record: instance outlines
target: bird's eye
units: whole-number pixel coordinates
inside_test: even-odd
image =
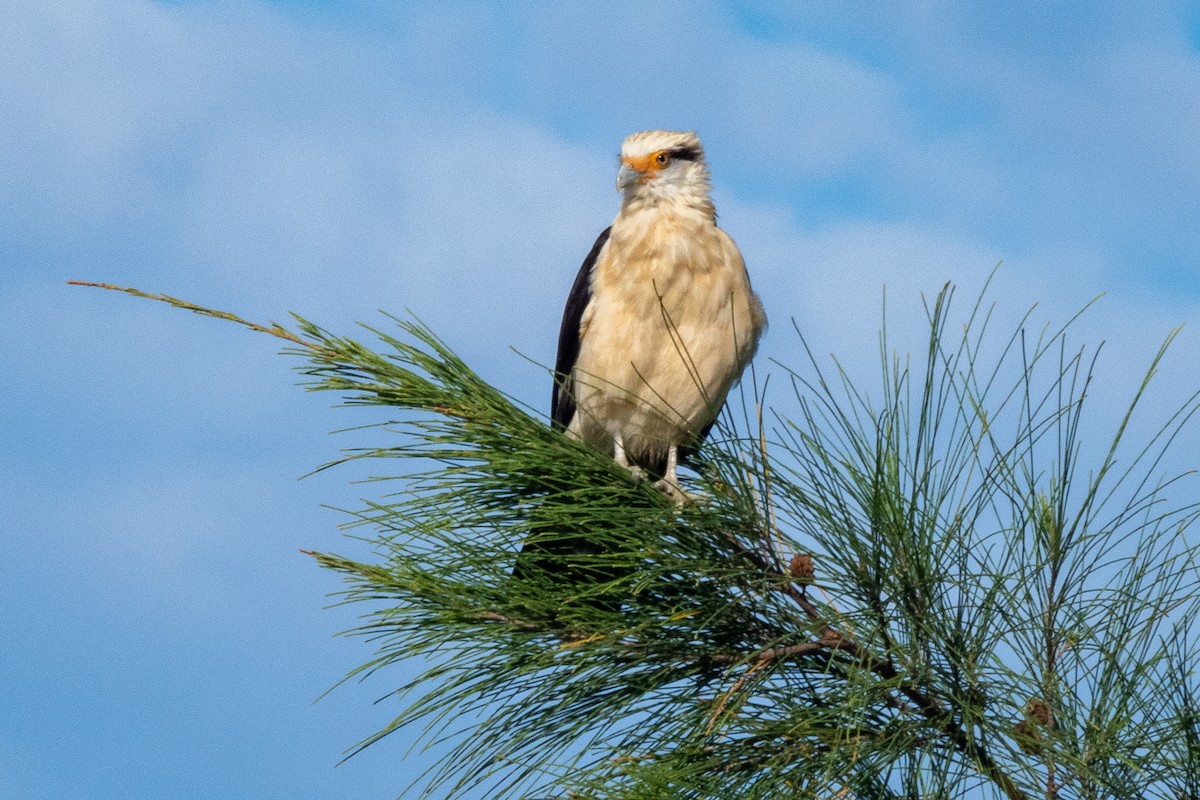
[[[659,168],[666,167],[670,162],[670,154],[666,151],[661,151],[654,155],[654,162]]]

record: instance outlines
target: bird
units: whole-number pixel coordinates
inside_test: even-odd
[[[655,486],[680,504],[689,498],[679,486],[678,466],[708,435],[730,391],[752,359],[768,322],[761,302],[753,290],[744,260],[732,238],[718,226],[704,149],[695,131],[646,130],[630,134],[621,145],[616,187],[622,194],[620,210],[587,254],[569,292],[560,327],[551,400],[551,419],[554,427],[604,453],[638,477],[655,479]]]

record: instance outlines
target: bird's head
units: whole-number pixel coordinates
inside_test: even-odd
[[[633,133],[622,144],[616,187],[624,193],[626,203],[641,200],[648,201],[673,199],[710,206],[708,198],[710,187],[708,170],[705,162],[703,146],[694,132],[650,130]]]

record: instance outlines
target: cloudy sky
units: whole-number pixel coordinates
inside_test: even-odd
[[[1062,321],[1098,293],[1106,296],[1079,324],[1078,343],[1108,342],[1097,407],[1115,411],[1170,328],[1187,323],[1151,399],[1163,410],[1200,383],[1200,6],[1177,3],[941,3],[814,3],[801,13],[752,2],[537,3],[7,0],[0,5],[0,413],[7,439],[0,453],[0,605],[5,620],[0,645],[0,796],[28,798],[392,798],[423,761],[403,733],[336,768],[341,751],[389,720],[394,706],[371,704],[403,676],[384,676],[313,701],[371,653],[366,642],[332,638],[355,622],[355,609],[325,609],[340,583],[297,552],[300,547],[362,554],[338,532],[336,507],[369,492],[348,469],[296,480],[356,441],[327,432],[371,419],[304,392],[273,340],[147,302],[64,285],[71,278],[134,285],[268,321],[294,311],[343,333],[385,311],[413,310],[500,387],[539,407],[547,402],[546,375],[523,357],[551,361],[562,302],[582,256],[616,211],[615,153],[627,133],[650,127],[697,129],[707,145],[722,224],[740,244],[773,323],[762,357],[800,365],[791,317],[819,351],[870,367],[885,284],[892,326],[902,335],[920,330],[920,296],[954,280],[970,296],[1001,260],[993,297],[1010,318],[1037,302],[1036,319]],[[1193,433],[1173,465],[1192,468],[1200,442]]]

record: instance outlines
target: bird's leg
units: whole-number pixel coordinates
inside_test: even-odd
[[[619,432],[614,435],[614,459],[618,465],[626,468],[630,467],[628,461],[624,446],[623,439]]]
[[[641,480],[645,478],[645,471],[641,468],[635,465],[629,463],[625,449],[622,435],[619,432],[614,435],[614,459],[617,464],[630,472],[636,480]]]
[[[655,483],[655,487],[674,500],[677,505],[681,505],[691,499],[689,495],[681,489],[678,483],[677,471],[678,465],[678,452],[677,445],[673,444],[669,446],[667,457],[667,464],[662,478]]]

